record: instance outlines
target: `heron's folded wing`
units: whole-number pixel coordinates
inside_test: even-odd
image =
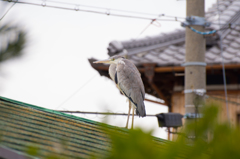
[[[143,83],[139,72],[135,65],[130,61],[128,60],[124,60],[124,63],[119,63],[117,66],[117,78],[119,87],[121,90],[125,95],[127,97],[134,103],[138,110],[144,113],[145,113],[144,99],[145,93]]]

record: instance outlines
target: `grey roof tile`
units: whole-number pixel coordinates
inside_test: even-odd
[[[141,62],[140,63],[150,63],[150,61],[144,58],[141,58]],[[140,62],[136,62],[136,64],[140,64],[138,63]]]
[[[232,41],[232,40],[236,38],[236,37],[230,34],[228,35],[227,35],[225,39]]]
[[[159,58],[158,57],[153,55],[150,53],[147,54],[143,57],[145,58],[151,62],[155,62],[153,63],[157,62],[155,63],[159,62]]]
[[[173,45],[171,45],[170,44],[169,49],[174,50],[174,51],[178,49],[178,47]]]
[[[240,44],[240,38],[236,38],[235,41],[236,42],[239,44]]]
[[[133,55],[135,56],[130,56],[130,58],[131,60],[140,62],[142,59],[143,58]]]
[[[240,1],[234,1],[232,4],[232,6],[239,6],[240,8]]]
[[[239,36],[239,32],[234,30],[233,29],[230,33],[230,34],[235,36]]]
[[[226,23],[229,19],[230,21],[231,16],[227,15],[221,15],[220,18],[221,23]]]
[[[231,10],[236,12],[240,10],[240,6],[236,5],[232,5],[228,7],[228,10]]]
[[[158,55],[160,53],[156,51],[158,50],[152,50],[148,52],[154,55]]]
[[[234,62],[238,62],[239,64],[240,60],[240,57],[236,57],[231,60]]]
[[[217,56],[214,60],[213,62],[217,63],[221,63],[222,59],[221,56]]]
[[[224,59],[229,60],[230,60],[235,57],[235,55],[230,54],[227,52],[223,52],[223,55]]]
[[[211,48],[207,51],[215,54],[219,54],[220,53],[220,49],[217,47],[215,46]]]
[[[218,20],[214,21],[211,22],[215,24],[211,24],[211,28],[216,29],[214,30],[219,30],[220,28],[220,26],[218,24]]]
[[[170,61],[171,58],[172,57],[166,54],[161,54],[160,53],[159,58],[165,61]]]
[[[166,49],[164,52],[165,54],[170,55],[170,56],[175,54],[176,52],[177,51],[173,51],[169,49]]]
[[[180,54],[175,54],[174,57],[178,60],[179,60],[183,61],[185,58],[186,57]]]
[[[220,1],[220,5],[223,5],[228,6],[232,3],[229,1]]]
[[[178,65],[182,64],[184,61],[182,60],[174,59],[174,57],[171,61],[173,64]]]
[[[184,46],[184,49],[183,47],[179,47],[178,52],[183,55],[185,55],[186,50]]]
[[[235,54],[240,50],[237,50],[231,47],[228,47],[228,49],[227,47],[225,51],[231,54]]]
[[[207,52],[205,55],[206,59],[213,60],[216,58],[216,55],[210,52]]]
[[[230,44],[231,41],[227,39],[223,39],[222,42],[222,43],[227,45]]]
[[[223,11],[222,15],[226,15],[231,17],[230,18],[237,13],[235,12],[237,11],[231,10],[231,7],[230,9],[228,8],[227,10]]]
[[[206,63],[212,63],[212,60],[207,58],[205,60]]]
[[[240,52],[237,52],[236,55],[236,57],[240,57]]]
[[[212,8],[209,8],[208,12],[216,12],[218,7],[217,4],[213,4]],[[226,5],[219,4],[221,5],[219,5],[219,10],[222,11],[226,9]]]
[[[235,30],[240,31],[240,26],[239,25],[235,27]]]
[[[234,42],[230,44],[231,47],[235,49],[238,49],[240,48],[240,47],[239,43],[235,42]],[[237,50],[237,51],[238,51],[239,50]]]

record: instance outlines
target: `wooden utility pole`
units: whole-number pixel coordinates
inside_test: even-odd
[[[187,27],[186,28],[186,40],[185,38],[186,46],[185,67],[185,113],[196,113],[196,110],[194,105],[194,101],[196,97],[195,91],[201,90],[205,90],[206,88],[206,75],[205,56],[205,46],[206,48],[205,40],[204,36],[196,33],[191,30]],[[204,0],[187,0],[186,4],[187,6],[187,16],[196,16],[203,17],[205,16],[204,5]],[[199,31],[204,32],[204,26],[191,26],[195,29]]]

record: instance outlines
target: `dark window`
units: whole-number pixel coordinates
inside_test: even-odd
[[[223,76],[221,75],[207,75],[207,82],[206,80],[208,86],[209,85],[220,85],[221,84],[222,86],[223,82]],[[227,81],[229,81],[227,76],[226,78],[227,84],[229,84],[229,82]]]
[[[240,126],[240,114],[237,114],[237,125]]]

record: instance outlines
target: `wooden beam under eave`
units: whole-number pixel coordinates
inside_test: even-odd
[[[156,91],[159,97],[165,101],[164,105],[170,106],[170,104],[166,98],[157,86],[152,82],[150,83],[149,83],[152,88]]]
[[[170,66],[168,67],[157,67],[153,70],[156,72],[176,72],[174,71],[179,72],[177,71],[181,72],[180,71],[184,72],[184,67],[180,66]],[[240,64],[225,64],[225,69],[235,69],[240,68]],[[207,65],[206,68],[207,70],[216,69],[222,69],[222,65]]]
[[[169,106],[165,104],[167,103],[163,103],[156,101],[144,98],[146,99],[143,100],[150,102],[158,104],[165,106],[167,106],[167,107]]]

